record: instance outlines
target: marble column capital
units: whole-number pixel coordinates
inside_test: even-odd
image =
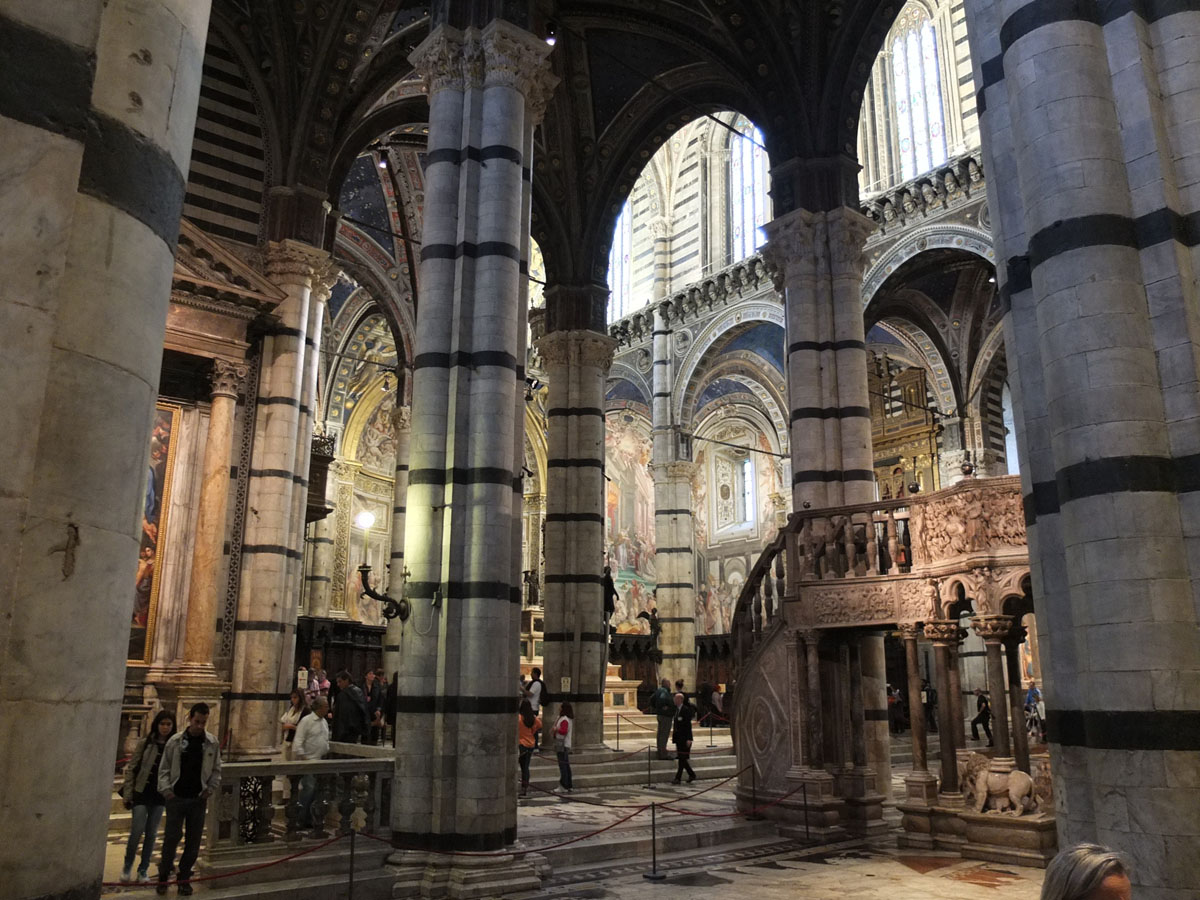
[[[846,207],[842,207],[825,213],[826,229],[829,250],[830,270],[833,276],[861,280],[864,268],[864,248],[866,240],[873,232],[875,227],[872,221],[857,211]]]
[[[925,637],[930,640],[936,645],[945,646],[956,645],[960,639],[959,635],[960,629],[958,622],[954,620],[933,620],[925,623],[924,630]]]
[[[992,615],[973,618],[972,623],[973,630],[988,644],[999,644],[1008,636],[1013,620],[1012,616],[1000,615]]]
[[[611,366],[617,345],[617,340],[600,333],[586,330],[553,331],[538,339],[536,346],[539,354],[547,367],[554,366],[586,366],[597,367],[606,373]]]
[[[464,34],[456,29],[443,25],[430,33],[409,56],[408,60],[422,77],[426,93],[431,95],[439,91],[448,89],[462,92],[466,86],[466,75],[464,67]]]
[[[799,276],[812,276],[816,267],[818,226],[821,214],[802,209],[797,209],[765,224],[764,229],[769,240],[761,250],[762,258],[777,290],[781,292],[788,279]]]
[[[540,121],[559,78],[552,73],[548,58],[553,48],[538,37],[501,19],[494,19],[483,30],[480,41],[485,65],[483,81],[485,87],[501,86],[513,88],[523,94],[528,102],[533,125]]]
[[[918,640],[924,633],[923,626],[919,623],[899,623],[898,630],[902,640]]]
[[[244,363],[233,362],[221,359],[214,359],[212,372],[209,377],[212,390],[211,394],[213,398],[220,397],[235,399],[244,391],[246,379],[249,372],[249,366]]]
[[[803,627],[795,629],[796,635],[809,647],[815,647],[819,642],[823,633],[821,629],[809,627]]]
[[[308,244],[290,239],[286,239],[282,241],[269,243],[266,252],[266,266],[268,277],[279,285],[293,284],[312,289],[328,276],[331,267],[329,254],[323,250]]]
[[[670,236],[673,223],[669,217],[665,216],[656,216],[650,220],[649,225],[650,234],[654,240],[663,240]]]
[[[400,432],[406,432],[411,431],[412,419],[412,412],[410,406],[396,406],[392,412],[392,425],[395,431]]]

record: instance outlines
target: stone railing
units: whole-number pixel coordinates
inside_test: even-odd
[[[698,318],[731,303],[773,286],[762,257],[755,254],[714,272],[660,300],[652,302],[641,309],[609,325],[609,334],[623,347],[651,338],[654,327],[654,310],[661,309],[666,315],[668,322],[683,322]]]
[[[986,186],[981,153],[978,149],[963,154],[928,172],[896,187],[865,197],[862,203],[862,212],[879,226],[878,234],[924,220],[960,203],[986,196]]]
[[[389,828],[394,761],[389,757],[355,758],[305,761],[233,762],[222,766],[221,787],[208,804],[206,834],[208,859],[229,850],[281,840],[298,841],[307,837],[322,838],[348,833],[356,823],[362,832],[386,834]],[[314,827],[301,829],[299,799],[302,777],[310,775],[316,777],[316,790],[310,811]],[[274,792],[277,781],[287,784],[289,798],[280,808]]]
[[[851,627],[942,619],[958,598],[958,584],[974,600],[978,615],[999,614],[1005,598],[1022,593],[1021,581],[1029,569],[1019,477],[1007,476],[995,478],[971,478],[934,493],[852,506],[796,512],[759,557],[739,595],[733,618],[735,667],[746,661],[773,625],[784,616],[795,627]]]

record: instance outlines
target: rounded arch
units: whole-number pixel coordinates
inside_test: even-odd
[[[940,343],[932,338],[928,331],[915,322],[900,315],[886,316],[875,324],[899,340],[910,352],[909,362],[915,357],[916,364],[925,369],[929,376],[928,386],[932,389],[939,409],[942,413],[951,414],[959,408],[955,388],[946,361],[946,355]]]
[[[935,249],[953,249],[975,254],[995,266],[995,253],[991,234],[980,228],[962,224],[952,224],[940,223],[917,228],[883,253],[880,258],[870,265],[864,275],[861,291],[862,304],[865,311],[886,280],[906,262],[923,252]]]
[[[673,420],[684,423],[688,401],[688,386],[692,384],[707,353],[720,339],[728,337],[730,332],[744,324],[767,322],[780,327],[782,336],[785,326],[782,305],[763,299],[758,299],[737,304],[722,315],[714,318],[694,337],[688,350],[678,367],[673,387]]]
[[[340,332],[340,340],[333,344],[334,350],[326,382],[324,420],[330,428],[344,433],[355,411],[365,402],[364,398],[377,386],[382,389],[384,375],[395,369],[397,362],[395,337],[381,311],[369,300],[358,302],[351,309],[349,302],[338,317],[338,322],[354,322],[351,326],[335,330]]]
[[[680,426],[686,430],[698,420],[708,417],[704,413],[705,408],[696,406],[709,386],[720,380],[727,380],[740,384],[748,389],[770,426],[768,432],[776,452],[784,452],[788,445],[786,392],[779,378],[773,383],[763,370],[762,364],[739,358],[730,359],[724,356],[718,358],[715,364],[704,372],[701,378],[689,388],[694,399],[686,404],[687,420],[680,420]]]

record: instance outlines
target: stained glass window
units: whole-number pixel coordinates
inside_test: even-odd
[[[730,154],[729,189],[730,263],[735,262],[752,254],[766,242],[762,226],[770,219],[769,176],[767,155],[763,147],[764,139],[760,130],[744,117],[738,116],[732,127],[741,134],[731,134],[729,148]]]
[[[617,220],[609,260],[609,274],[608,281],[610,292],[608,308],[608,322],[613,322],[633,311],[631,280],[631,262],[632,228],[631,202],[627,200]]]
[[[913,23],[913,28],[896,35],[891,47],[892,74],[895,86],[897,131],[902,180],[911,179],[945,162],[947,158],[944,117],[935,29],[931,20],[925,19]]]

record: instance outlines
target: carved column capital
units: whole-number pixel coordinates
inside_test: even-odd
[[[268,276],[278,284],[297,284],[311,289],[321,280],[328,277],[330,266],[330,258],[327,252],[311,245],[286,238],[283,242],[269,242],[266,253],[266,267]]]
[[[551,332],[536,341],[537,351],[546,366],[590,366],[599,368],[606,373],[611,366],[617,345],[616,340],[600,333],[584,330]]]
[[[1008,635],[1013,621],[1012,616],[1000,615],[972,618],[972,629],[987,643],[1000,644]]]
[[[827,233],[831,274],[835,277],[844,277],[861,281],[864,268],[864,248],[866,240],[874,230],[874,222],[855,210],[844,207],[826,213]]]
[[[392,425],[395,431],[399,432],[410,431],[412,422],[411,406],[395,406],[392,412]]]
[[[924,631],[920,623],[901,623],[897,626],[902,640],[918,640]]]
[[[513,88],[525,96],[528,103],[533,125],[541,119],[554,88],[560,80],[551,73],[548,57],[553,48],[534,35],[499,19],[494,19],[484,30],[480,40],[484,64],[483,82],[485,87],[501,86]]]
[[[426,93],[431,95],[439,91],[449,89],[461,92],[465,89],[464,54],[464,42],[462,33],[448,26],[442,26],[431,32],[407,58],[423,79]]]
[[[924,635],[936,645],[950,646],[958,643],[960,628],[958,622],[954,620],[934,620],[925,623],[924,630]]]
[[[764,227],[768,237],[767,244],[761,249],[761,256],[777,291],[782,291],[788,279],[798,276],[809,276],[815,271],[816,257],[819,251],[816,245],[816,226],[820,215],[801,208],[768,222]]]
[[[212,397],[225,397],[236,400],[237,396],[243,392],[245,387],[245,382],[249,372],[249,366],[244,363],[233,362],[221,359],[214,359],[210,382],[212,389],[211,393]]]
[[[660,478],[665,481],[685,481],[690,483],[696,469],[696,464],[690,461],[679,460],[653,466],[656,481]]]
[[[807,647],[814,648],[818,645],[822,635],[822,629],[808,627],[796,628],[796,633],[800,639],[804,642]]]
[[[672,224],[670,218],[663,216],[657,216],[650,220],[649,227],[651,235],[654,240],[663,240],[670,236]]]

